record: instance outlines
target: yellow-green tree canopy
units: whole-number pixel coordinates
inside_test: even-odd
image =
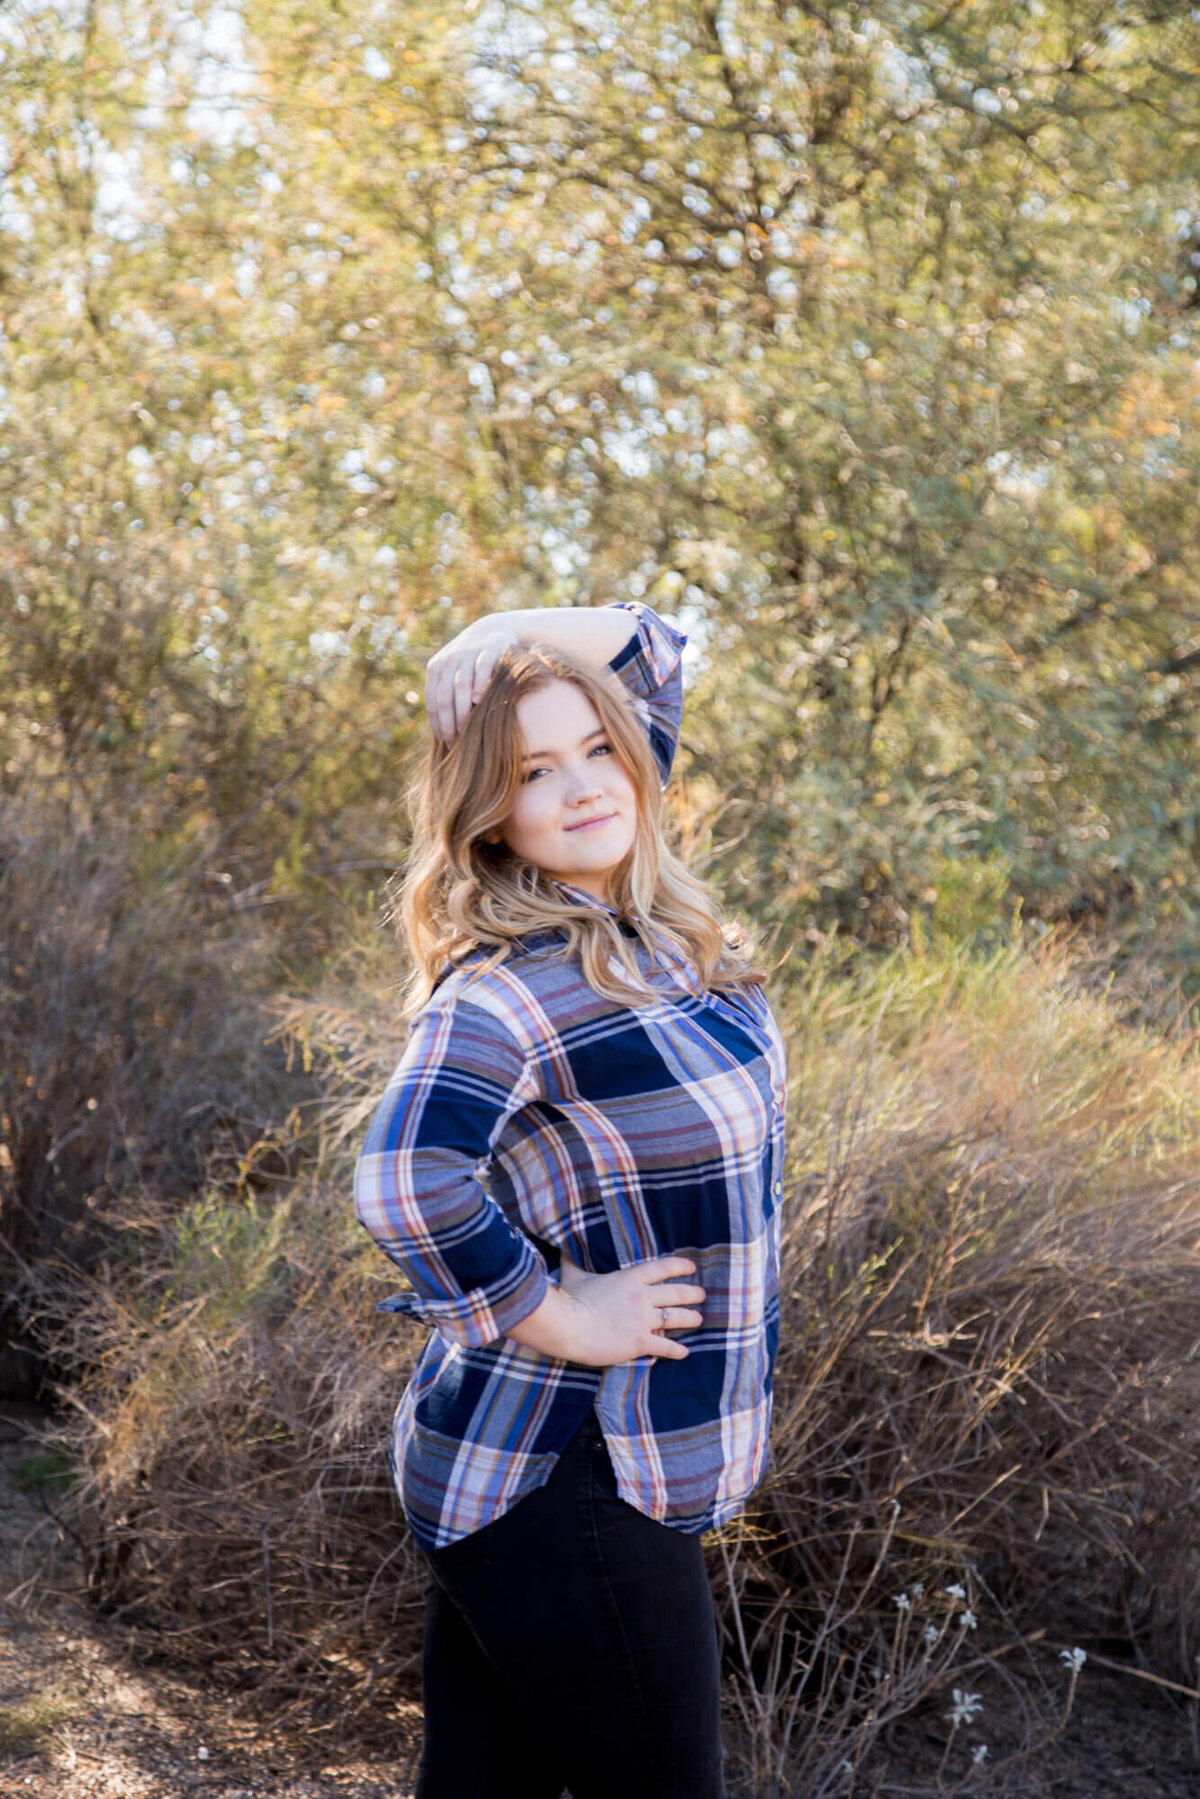
[[[263,0],[193,10],[152,0],[19,0],[0,16],[0,761],[7,795],[26,787],[138,818],[161,863],[186,850],[249,883],[402,854],[395,805],[401,755],[422,725],[421,670],[428,651],[480,610],[641,596],[684,618],[700,651],[680,765],[712,834],[709,866],[732,900],[792,933],[816,921],[896,937],[963,859],[1001,868],[1028,906],[1053,914],[1091,906],[1188,934],[1196,869],[1197,275],[1200,271],[1200,29],[1187,6],[1068,0],[799,5],[763,0],[426,4]]]

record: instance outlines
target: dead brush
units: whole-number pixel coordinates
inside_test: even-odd
[[[730,1769],[736,1791],[767,1797],[886,1793],[895,1766],[908,1793],[1005,1792],[1064,1721],[1079,1673],[1056,1653],[1117,1633],[1149,1668],[1190,1686],[1199,1630],[1191,1598],[1200,1546],[1200,1070],[1187,1037],[1124,1025],[1111,995],[1079,990],[1066,947],[972,957],[950,950],[870,964],[822,956],[778,999],[791,1071],[781,1334],[771,1472],[744,1515],[707,1544],[725,1641]],[[81,1379],[66,1433],[83,1470],[69,1521],[87,1544],[96,1595],[149,1641],[241,1683],[253,1704],[287,1705],[314,1748],[341,1731],[385,1742],[416,1690],[422,1578],[384,1463],[388,1424],[421,1333],[373,1308],[396,1278],[351,1221],[349,1157],[401,1043],[384,952],[356,951],[326,993],[289,1004],[282,1025],[295,1054],[327,1085],[315,1168],[280,1199],[209,1195],[173,1220],[131,1220],[128,1259],[93,1287],[69,1325]]]
[[[288,1075],[306,1079],[319,1071],[329,1099],[307,1133],[308,1171],[274,1194],[224,1180],[174,1209],[128,1199],[120,1213],[122,1251],[88,1276],[65,1267],[40,1267],[33,1289],[41,1338],[60,1370],[62,1413],[47,1437],[80,1471],[62,1519],[84,1551],[91,1591],[105,1614],[128,1627],[130,1645],[221,1679],[252,1704],[295,1714],[314,1752],[331,1737],[391,1743],[397,1709],[411,1704],[416,1687],[425,1577],[396,1500],[386,1460],[390,1419],[423,1333],[375,1308],[397,1279],[353,1220],[350,1141],[386,1078],[398,1040],[385,956],[371,939],[335,972],[355,997],[341,1007],[285,1002],[277,1034]]]
[[[847,986],[815,971],[794,1002],[790,1186],[772,1473],[713,1557],[714,1584],[726,1595],[732,1714],[742,1775],[755,1795],[871,1792],[904,1735],[899,1721],[922,1718],[947,1747],[908,1791],[1001,1791],[1063,1722],[1080,1664],[1049,1683],[1029,1647],[1120,1635],[1146,1664],[1191,1686],[1200,1631],[1192,1600],[1200,1539],[1200,1074],[1192,1040],[1121,1027],[1110,1001],[1077,990],[1069,948],[1050,945],[1031,955],[1008,951],[979,965],[956,953],[935,962],[898,957]],[[971,1597],[949,1632],[927,1617],[928,1655],[917,1653],[904,1602],[958,1588]],[[953,1682],[1005,1717],[1006,1754],[976,1759],[974,1709],[943,1705]]]
[[[268,943],[260,921],[231,916],[181,880],[156,879],[147,865],[155,853],[126,819],[11,808],[0,823],[0,1269],[8,1305],[0,1305],[0,1387],[11,1393],[36,1391],[41,1365],[26,1342],[21,1296],[32,1268],[58,1257],[84,1268],[111,1242],[110,1206],[134,1193],[168,1202],[195,1191],[216,1162],[233,1178],[242,1167],[253,1182],[288,1173],[286,1114],[300,1087],[264,1039]]]
[[[215,1193],[168,1217],[158,1210],[126,1218],[127,1262],[90,1280],[82,1307],[75,1275],[67,1293],[49,1295],[54,1357],[76,1371],[51,1438],[80,1472],[63,1518],[84,1551],[90,1589],[105,1616],[126,1626],[130,1646],[181,1665],[196,1666],[259,1706],[302,1711],[310,1746],[351,1733],[386,1741],[394,1709],[415,1687],[423,1586],[418,1556],[403,1527],[386,1464],[387,1426],[421,1336],[416,1330],[382,1328],[374,1301],[394,1285],[362,1252],[339,1184],[302,1181],[282,1200]]]

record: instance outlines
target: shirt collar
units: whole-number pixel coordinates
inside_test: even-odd
[[[599,899],[587,891],[558,880],[552,879],[551,884],[572,901],[606,912],[611,915],[618,916],[618,908]]]

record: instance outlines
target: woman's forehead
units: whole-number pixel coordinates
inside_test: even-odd
[[[575,748],[586,733],[596,729],[602,722],[593,702],[580,688],[570,682],[555,679],[519,701],[517,715],[525,750],[542,751]]]

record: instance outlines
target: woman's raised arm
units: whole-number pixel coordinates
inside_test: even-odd
[[[475,702],[481,697],[501,652],[514,644],[540,642],[566,651],[586,664],[604,668],[621,650],[636,632],[637,619],[626,610],[613,606],[601,607],[519,609],[490,614],[473,622],[434,654],[426,668],[426,707],[431,727],[438,740],[449,743],[463,727]]]

